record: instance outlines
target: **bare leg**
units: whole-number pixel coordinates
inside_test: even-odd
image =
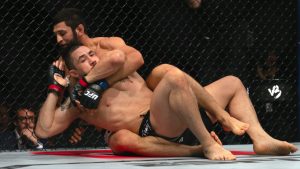
[[[201,145],[191,146],[174,143],[168,141],[159,137],[148,136],[146,137],[142,137],[128,130],[119,130],[111,135],[109,138],[108,143],[110,147],[115,154],[133,153],[139,155],[153,157],[180,157],[187,156],[185,157],[194,156],[203,156],[203,151]],[[215,133],[211,131],[211,136],[218,144],[222,145],[221,141]]]
[[[160,157],[171,157],[194,156],[203,156],[201,145],[195,146],[189,146],[170,142],[159,137],[148,136],[146,137],[142,137],[130,131],[126,130],[120,130],[110,136],[109,141],[109,145],[115,154],[133,153],[139,155],[145,156]]]
[[[189,82],[186,75],[178,69],[171,71],[167,72],[163,78],[155,89],[150,107],[150,120],[155,131],[159,134],[163,135],[167,137],[175,137],[179,135],[187,128],[191,130],[201,143],[203,150],[204,156],[209,159],[218,160],[231,160],[236,158],[230,151],[226,150],[215,141],[212,138],[206,129],[201,118],[198,107],[197,99],[192,90]]]
[[[240,135],[244,134],[245,132],[249,127],[249,125],[236,119],[236,118],[231,117],[224,109],[224,107],[219,106],[215,99],[195,80],[191,77],[189,75],[185,74],[196,97],[199,105],[206,109],[209,113],[208,116],[215,121],[219,121],[227,131],[231,131],[235,134]],[[176,71],[179,69],[171,65],[165,64],[164,64],[155,68],[151,73],[147,79],[147,84],[151,90],[155,89],[157,85],[165,74],[168,72],[172,71]]]
[[[216,100],[223,108],[228,107],[231,116],[239,120],[251,124],[247,132],[253,142],[253,146],[254,150],[257,154],[282,155],[286,155],[294,152],[298,149],[293,145],[284,141],[281,141],[273,138],[264,131],[258,120],[256,113],[247,93],[245,88],[241,81],[237,78],[233,76],[227,76],[205,87],[205,88]],[[226,88],[226,90],[222,89]]]

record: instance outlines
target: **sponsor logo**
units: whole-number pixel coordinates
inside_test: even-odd
[[[268,93],[269,91],[270,95],[276,99],[280,98],[280,97],[282,93],[282,91],[280,90],[278,85],[274,85],[272,88],[268,88]]]
[[[97,99],[99,96],[96,94],[88,90],[87,89],[84,93],[84,95],[94,100],[98,100]]]

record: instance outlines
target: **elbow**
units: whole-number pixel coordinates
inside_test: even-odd
[[[121,154],[125,152],[139,152],[139,149],[142,149],[141,145],[138,143],[140,142],[135,135],[131,132],[123,129],[124,130],[120,130],[112,134],[108,137],[108,144],[109,146],[115,154]]]
[[[39,120],[36,124],[36,126],[34,130],[35,133],[38,138],[46,138],[50,137],[54,135],[54,133],[53,133],[50,125],[43,125]]]
[[[126,59],[125,54],[124,52],[119,50],[115,50],[112,54],[110,58],[110,61],[111,65],[116,66],[120,66],[124,65]]]
[[[135,59],[135,63],[134,64],[138,66],[139,67],[140,67],[144,64],[144,60],[142,55],[139,51],[135,51],[133,55],[131,55],[135,57],[134,61]]]
[[[50,137],[51,135],[43,130],[38,126],[36,126],[35,131],[34,131],[36,136],[39,138],[45,139]]]

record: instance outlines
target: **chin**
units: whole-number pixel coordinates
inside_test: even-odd
[[[59,46],[62,48],[66,48],[67,46],[67,44],[64,44]]]

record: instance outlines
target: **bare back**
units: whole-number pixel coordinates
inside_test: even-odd
[[[115,84],[110,88],[104,92],[101,99],[97,110],[90,110],[87,112],[81,114],[80,117],[89,123],[94,125],[98,127],[107,129],[111,131],[114,131],[122,129],[127,129],[133,132],[137,133],[142,119],[141,115],[145,114],[149,109],[150,102],[152,94],[151,90],[147,88],[146,84],[142,77],[137,73],[135,73],[120,81]]]

